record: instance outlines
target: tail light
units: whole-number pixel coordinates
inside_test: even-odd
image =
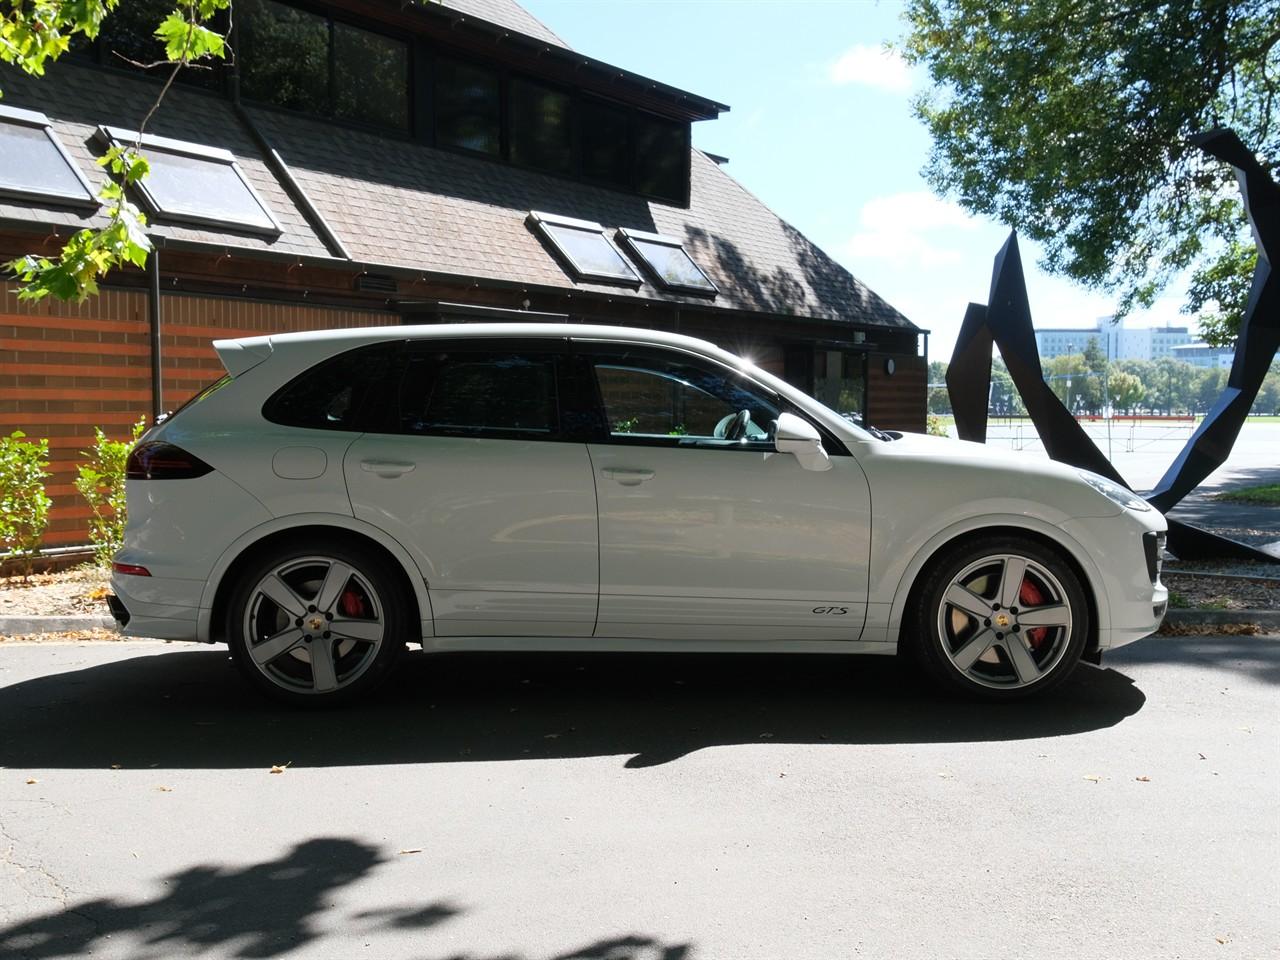
[[[202,476],[212,471],[212,467],[192,454],[175,445],[161,441],[146,441],[135,446],[128,459],[126,467],[127,479],[143,480],[191,479]]]

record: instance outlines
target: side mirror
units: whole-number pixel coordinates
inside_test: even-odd
[[[831,468],[829,457],[822,445],[821,436],[813,425],[798,416],[784,412],[779,415],[774,436],[776,449],[780,453],[793,454],[805,470],[824,471]]]

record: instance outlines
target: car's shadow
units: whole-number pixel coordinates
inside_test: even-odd
[[[367,702],[343,709],[313,711],[284,708],[264,701],[238,677],[223,648],[167,651],[32,679],[5,688],[0,699],[0,765],[12,768],[106,767],[216,768],[267,767],[290,760],[297,767],[627,755],[630,768],[666,762],[704,747],[748,743],[910,743],[1008,740],[1072,734],[1112,726],[1142,708],[1145,696],[1123,673],[1083,665],[1063,688],[1035,701],[993,705],[946,697],[924,688],[891,657],[725,655],[407,655],[394,679]]]

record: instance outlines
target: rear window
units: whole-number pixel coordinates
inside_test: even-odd
[[[405,433],[549,439],[558,434],[558,406],[555,357],[550,355],[491,351],[452,351],[411,355],[407,363],[399,395],[399,431]]]
[[[287,426],[344,431],[363,431],[363,415],[374,385],[381,383],[388,372],[388,361],[397,344],[380,343],[355,349],[322,362],[296,377],[273,395],[263,407],[263,416],[269,421]]]

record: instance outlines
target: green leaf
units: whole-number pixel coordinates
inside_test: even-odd
[[[220,58],[224,56],[224,38],[219,34],[184,17],[181,12],[175,10],[168,15],[155,31],[155,36],[164,43],[167,59],[174,62],[180,62],[199,59],[211,55]]]

